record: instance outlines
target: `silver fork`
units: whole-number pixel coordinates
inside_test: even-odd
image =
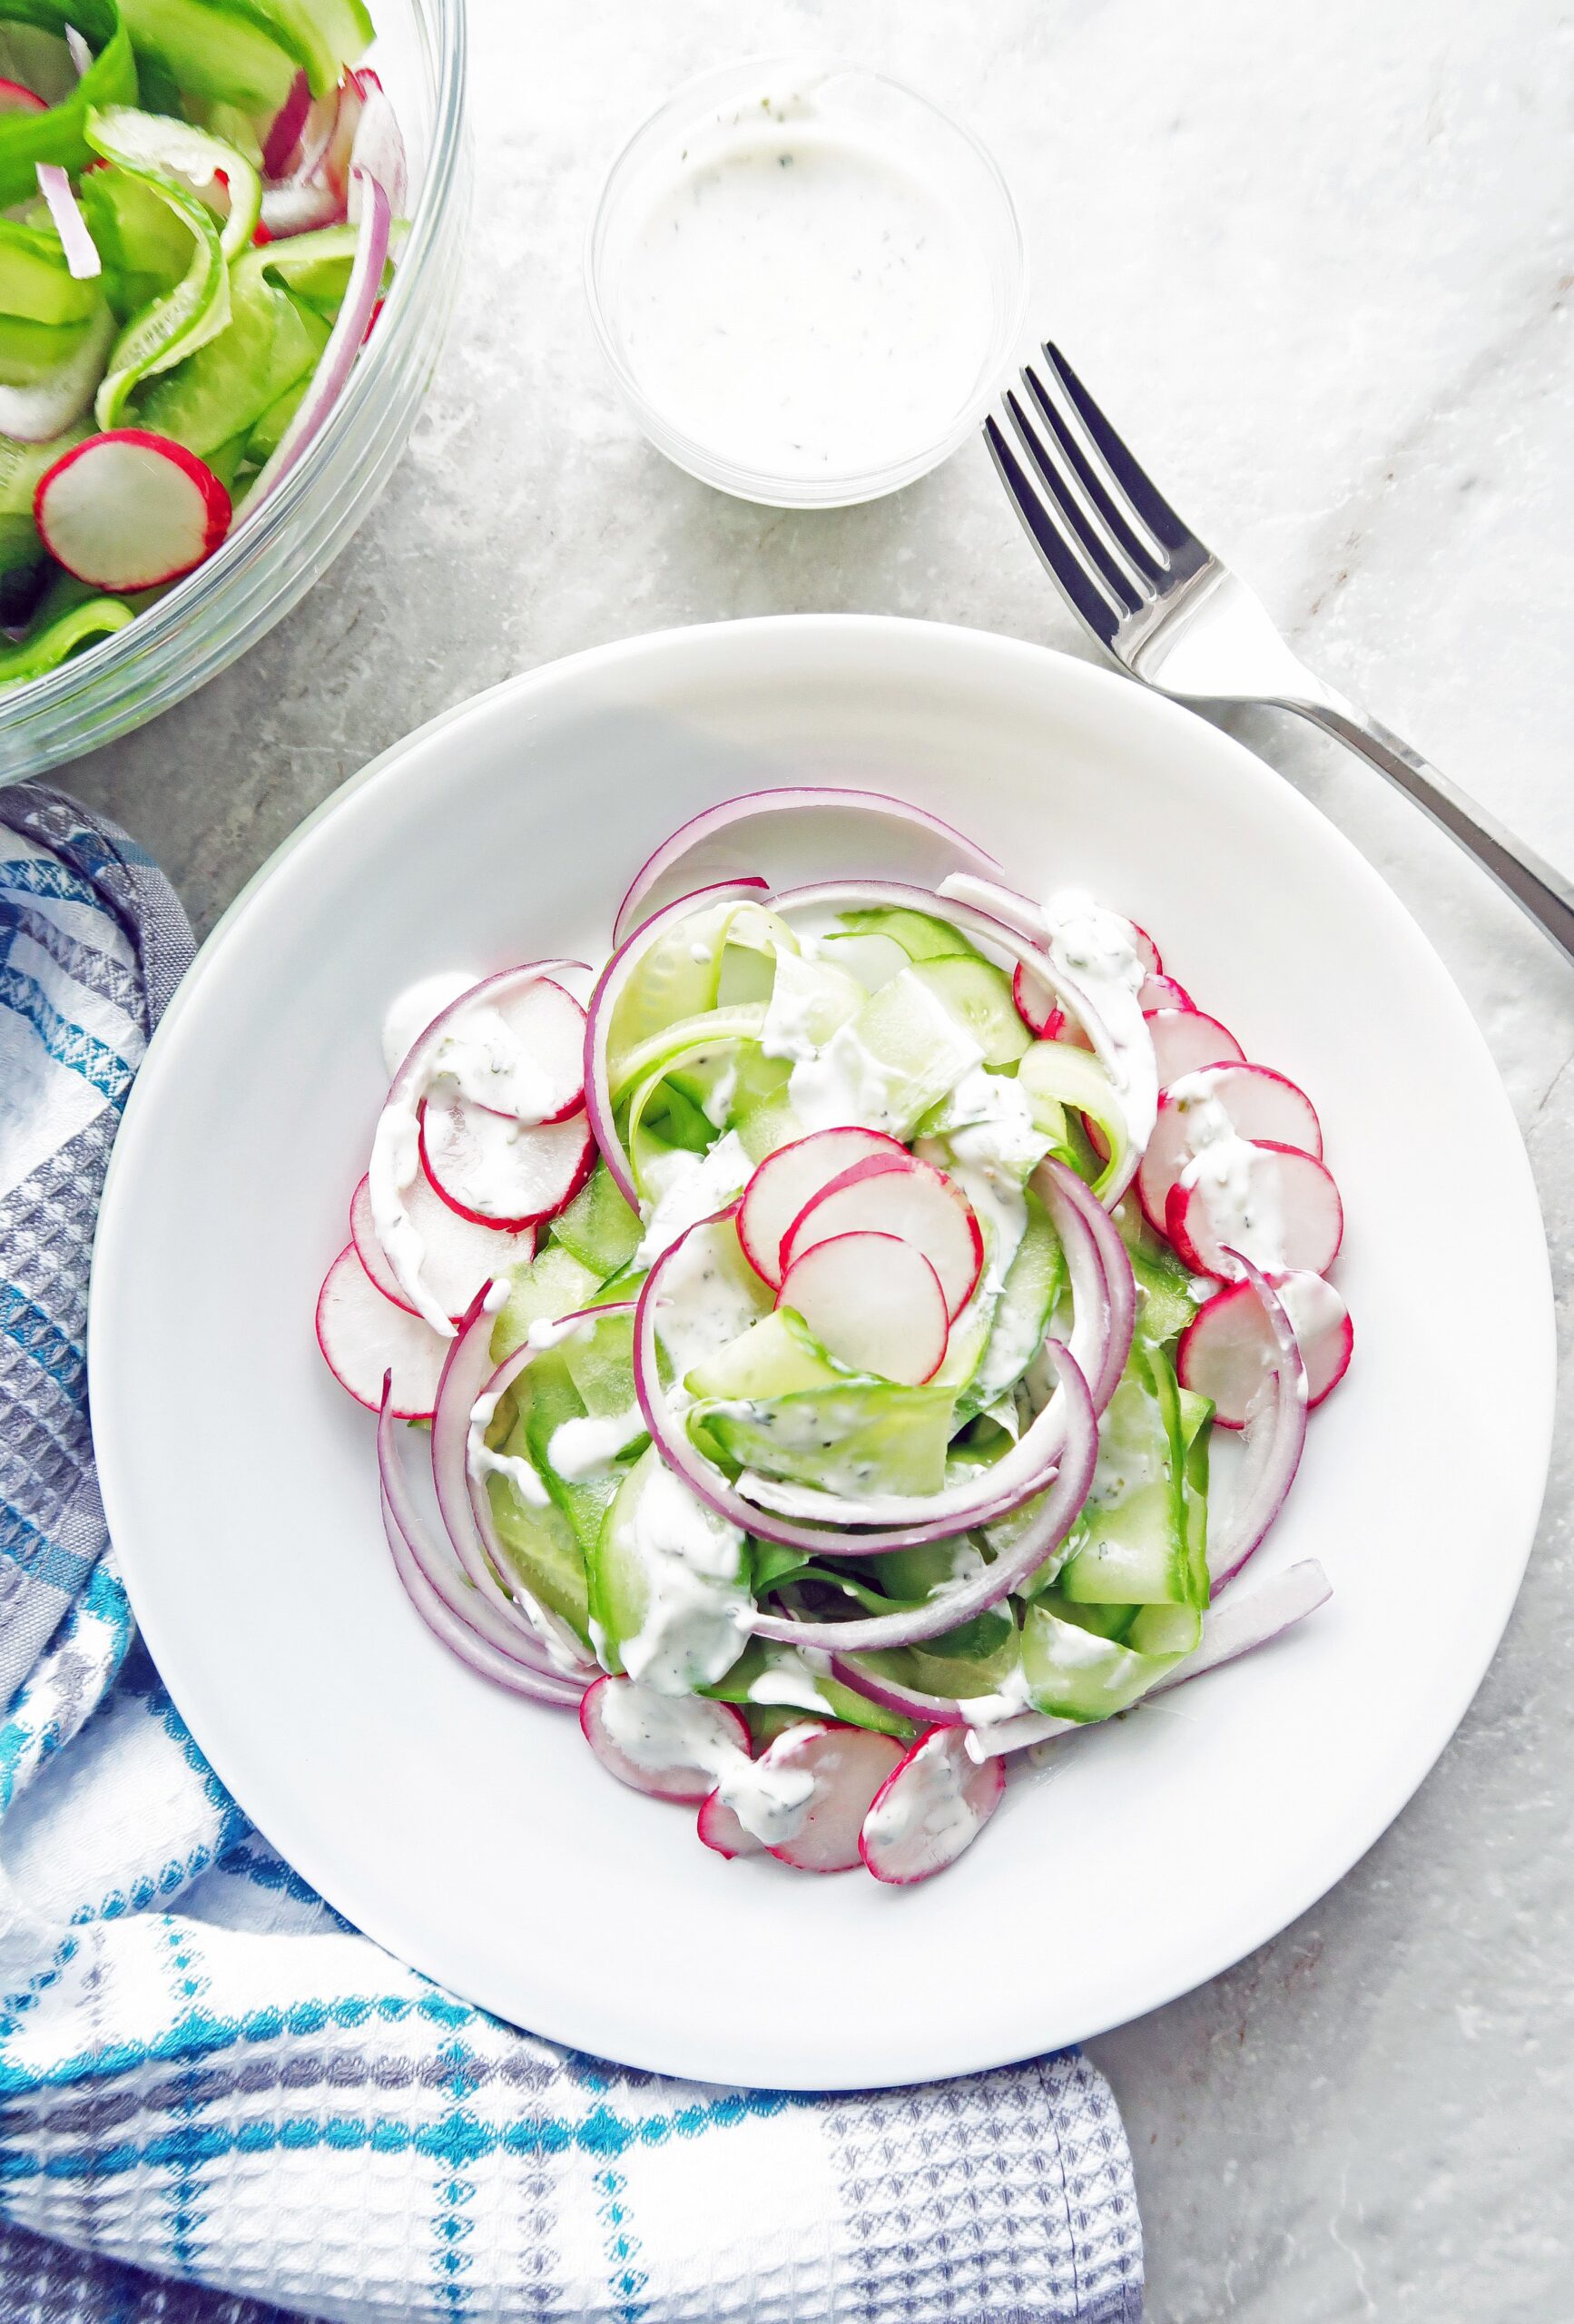
[[[1290,710],[1333,735],[1387,775],[1478,861],[1568,954],[1574,959],[1574,887],[1395,734],[1318,678],[1292,653],[1257,596],[1202,543],[1166,501],[1060,353],[1046,342],[1043,360],[1057,394],[1032,366],[1021,370],[1024,395],[1005,393],[1006,426],[992,413],[984,423],[989,449],[1019,517],[1048,569],[1087,630],[1132,676],[1184,703],[1245,702]]]

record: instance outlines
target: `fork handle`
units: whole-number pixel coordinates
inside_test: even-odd
[[[1574,886],[1401,739],[1369,714],[1336,697],[1327,700],[1291,699],[1282,705],[1301,714],[1369,761],[1407,794],[1481,864],[1569,956],[1574,960]]]

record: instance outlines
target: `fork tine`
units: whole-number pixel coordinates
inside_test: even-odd
[[[1065,541],[1048,507],[1024,472],[993,415],[986,419],[984,430],[988,448],[1002,481],[1034,546],[1076,613],[1097,642],[1111,650],[1118,625],[1117,614],[1089,577],[1078,556]]]
[[[1059,510],[1061,535],[1070,535],[1080,551],[1084,564],[1093,566],[1103,583],[1105,593],[1127,613],[1137,611],[1143,601],[1142,591],[1118,566],[1086,515],[1013,391],[1007,390],[1004,400],[1018,436],[1034,468]]]
[[[1110,471],[1153,536],[1171,553],[1190,550],[1205,555],[1201,543],[1160,494],[1056,346],[1047,341],[1043,348],[1044,358],[1107,462]]]
[[[1107,489],[1036,371],[1029,366],[1023,369],[1021,377],[1065,458],[1074,471],[1087,497],[1107,526],[1117,545],[1138,571],[1156,582],[1162,580],[1164,568],[1146,543],[1141,540]]]

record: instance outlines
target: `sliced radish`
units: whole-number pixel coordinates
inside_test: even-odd
[[[1244,1054],[1236,1039],[1215,1018],[1191,1009],[1164,1008],[1144,1016],[1153,1042],[1160,1090],[1182,1075],[1213,1064],[1244,1061]]]
[[[491,983],[477,991],[475,1013],[457,1012],[450,1020],[432,1072],[453,1077],[460,1094],[475,1106],[513,1120],[553,1124],[581,1112],[585,1103],[584,1068],[585,1010],[557,983],[545,978],[496,990]]]
[[[95,435],[68,450],[41,478],[34,494],[34,517],[47,549],[68,572],[95,587],[124,593],[159,586],[192,570],[221,544],[231,526],[231,504],[228,490],[207,465],[172,439],[137,428]]]
[[[374,1413],[381,1409],[384,1374],[392,1371],[392,1411],[398,1420],[429,1419],[434,1412],[440,1376],[450,1343],[419,1319],[384,1296],[364,1269],[352,1243],[337,1256],[323,1281],[315,1314],[319,1345],[334,1375],[356,1400]]]
[[[931,1377],[943,1361],[949,1331],[945,1295],[930,1261],[910,1244],[888,1233],[851,1232],[818,1243],[789,1266],[778,1294],[777,1305],[794,1309],[832,1358],[900,1384],[917,1385]]]
[[[457,1093],[438,1090],[420,1108],[420,1152],[423,1167],[435,1190],[456,1212],[481,1226],[520,1230],[557,1214],[588,1177],[595,1159],[595,1145],[584,1113],[556,1122],[524,1125],[475,1104]]]
[[[715,1787],[718,1768],[732,1752],[749,1756],[751,1739],[745,1721],[733,1707],[699,1697],[666,1697],[623,1678],[604,1676],[588,1688],[579,1705],[580,1727],[599,1761],[624,1784],[648,1795],[682,1803],[703,1802]]]
[[[944,1293],[948,1320],[961,1312],[978,1280],[983,1259],[982,1234],[969,1202],[953,1182],[934,1167],[900,1149],[894,1154],[873,1155],[852,1164],[807,1203],[782,1239],[782,1262],[790,1271],[814,1246],[862,1230],[901,1238],[929,1260]]]
[[[783,1238],[807,1204],[854,1163],[879,1156],[905,1163],[908,1151],[888,1135],[850,1126],[819,1131],[775,1150],[758,1166],[744,1191],[736,1221],[740,1242],[753,1267],[772,1288],[780,1285],[782,1271],[782,1246]]]
[[[406,1211],[424,1246],[423,1277],[457,1324],[487,1281],[528,1263],[535,1254],[536,1236],[533,1226],[516,1231],[477,1223],[462,1216],[440,1197],[424,1177],[417,1177],[407,1196]],[[363,1177],[355,1189],[350,1209],[350,1234],[363,1267],[384,1295],[412,1315],[417,1313],[405,1295],[377,1236],[369,1194],[369,1178]]]
[[[806,1770],[813,1777],[814,1788],[794,1835],[770,1851],[782,1861],[806,1872],[831,1873],[851,1869],[859,1866],[861,1828],[873,1799],[904,1756],[903,1747],[890,1737],[869,1729],[817,1722],[791,1728],[762,1757],[770,1766]]]
[[[1156,1126],[1137,1174],[1136,1187],[1145,1215],[1158,1232],[1166,1233],[1166,1210],[1169,1190],[1178,1179],[1207,1125],[1197,1117],[1208,1099],[1216,1099],[1237,1135],[1248,1140],[1266,1140],[1297,1148],[1321,1158],[1323,1145],[1315,1109],[1298,1087],[1271,1068],[1244,1063],[1205,1068],[1182,1077],[1162,1093]]]
[[[1018,962],[1014,970],[1012,987],[1015,1004],[1027,1028],[1038,1039],[1056,1039],[1066,1024],[1065,1013],[1058,1006],[1048,987],[1031,974],[1024,963]]]
[[[1138,995],[1139,1005],[1146,1015],[1162,1009],[1174,1009],[1195,1014],[1195,1004],[1184,987],[1166,975],[1150,973],[1145,980]]]
[[[14,80],[0,78],[0,115],[20,113],[43,113],[50,110],[45,102],[34,92]]]
[[[696,1828],[700,1840],[714,1852],[727,1858],[765,1853],[765,1845],[743,1826],[734,1812],[722,1798],[719,1791],[713,1791],[700,1804]]]
[[[1205,1303],[1180,1339],[1176,1358],[1181,1384],[1213,1400],[1219,1423],[1233,1430],[1246,1426],[1274,1369],[1278,1349],[1264,1304],[1249,1281],[1228,1283]],[[1317,1406],[1342,1377],[1350,1364],[1354,1336],[1349,1312],[1340,1294],[1318,1274],[1301,1271],[1269,1277],[1291,1322],[1305,1365],[1309,1409]]]
[[[911,1748],[876,1795],[864,1821],[859,1846],[863,1863],[875,1878],[892,1885],[911,1885],[948,1867],[971,1843],[999,1806],[1005,1786],[1004,1764],[999,1759],[976,1760],[968,1751],[966,1727],[949,1725],[932,1728]]]
[[[1128,923],[1131,929],[1134,947],[1150,977],[1158,977],[1164,973],[1162,959],[1157,947],[1146,931],[1134,921]]]
[[[1233,1278],[1238,1271],[1228,1253],[1237,1250],[1265,1272],[1324,1272],[1336,1256],[1343,1236],[1343,1207],[1333,1179],[1319,1159],[1287,1146],[1269,1141],[1254,1141],[1241,1167],[1244,1175],[1244,1199],[1223,1198],[1193,1162],[1170,1191],[1166,1206],[1166,1233],[1187,1265],[1209,1276]]]

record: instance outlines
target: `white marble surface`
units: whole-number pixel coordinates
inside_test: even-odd
[[[1567,781],[1574,539],[1569,347],[1574,150],[1568,129],[1574,12],[1549,0],[867,0],[856,10],[792,0],[582,0],[578,6],[474,0],[478,190],[471,294],[413,447],[383,504],[330,578],[248,661],[158,725],[75,771],[74,781],[161,854],[204,926],[300,816],[367,758],[428,716],[507,674],[604,638],[723,615],[791,609],[876,609],[971,623],[1084,649],[1030,558],[979,447],[891,502],[827,517],[790,517],[725,502],[668,468],[633,434],[604,379],[579,289],[579,244],[598,172],[627,126],[678,80],[734,53],[812,43],[841,44],[947,96],[993,144],[1018,194],[1035,257],[1035,319],[1063,339],[1187,510],[1254,578],[1305,654],[1479,793],[1553,859],[1574,866],[1574,795]],[[1574,2164],[1569,1537],[1574,1432],[1563,1425],[1541,1540],[1509,1637],[1455,1743],[1403,1818],[1336,1893],[1274,1944],[1203,1992],[1093,2045],[1124,2102],[1144,2198],[1154,2324],[1301,2324],[1380,2316],[1386,2324],[1520,2324],[1573,2313]],[[1526,1130],[1548,1214],[1561,1304],[1574,1275],[1574,975],[1416,814],[1334,748],[1264,715],[1238,730],[1346,829],[1423,921],[1493,1043]],[[1490,1263],[1490,1222],[1461,1215],[1457,1249],[1417,1256],[1460,1275],[1461,1343],[1437,1352],[1439,1386],[1469,1427],[1469,1269]]]

